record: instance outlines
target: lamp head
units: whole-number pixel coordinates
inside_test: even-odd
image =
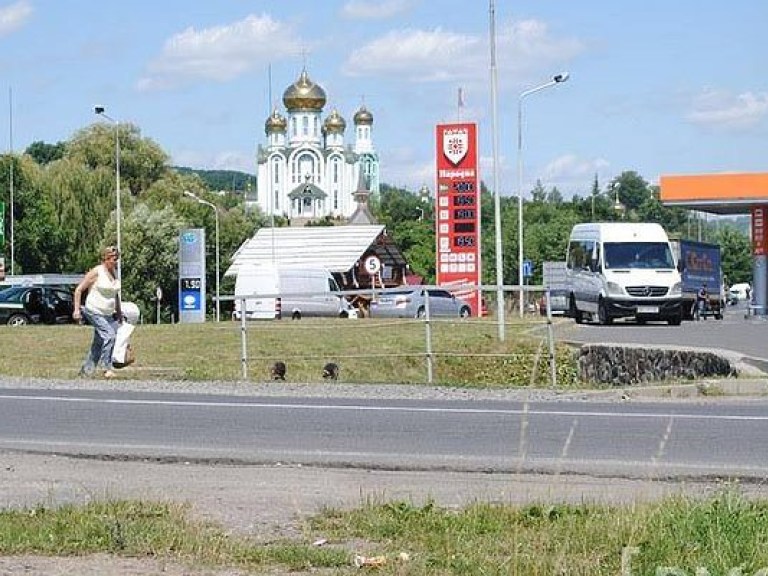
[[[105,107],[103,106],[95,106],[94,109],[95,114],[103,114],[105,111]]]
[[[553,77],[554,82],[558,83],[562,83],[567,81],[569,78],[569,73],[567,72],[563,72],[565,73],[558,74]]]

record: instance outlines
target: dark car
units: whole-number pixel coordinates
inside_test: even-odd
[[[0,289],[0,323],[15,326],[30,324],[62,324],[72,322],[73,302],[73,294],[69,288],[58,286],[29,285],[31,286],[13,286]]]

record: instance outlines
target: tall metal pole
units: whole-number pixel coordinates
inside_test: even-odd
[[[106,119],[114,125],[115,133],[115,176],[116,182],[115,186],[116,190],[116,244],[120,257],[117,263],[117,275],[122,281],[121,266],[121,262],[123,256],[121,246],[121,199],[120,154],[119,121],[110,117],[105,112],[105,108],[101,106],[96,106],[94,110],[96,114]]]
[[[502,229],[501,224],[500,197],[498,167],[498,135],[497,112],[497,76],[495,46],[495,1],[490,0],[490,57],[491,79],[492,130],[493,178],[494,201],[495,237],[496,292],[498,333],[499,341],[505,341],[505,309],[503,285]]]
[[[524,251],[523,228],[523,171],[522,148],[522,126],[523,118],[522,111],[523,99],[527,96],[554,85],[567,81],[569,77],[569,73],[563,73],[554,76],[551,81],[520,93],[518,100],[518,118],[517,151],[518,191],[518,267],[519,301],[519,314],[522,319],[524,315]]]
[[[9,184],[10,206],[10,274],[14,276],[15,247],[14,230],[14,224],[15,219],[14,212],[14,166],[13,125],[12,87],[9,87],[9,132],[10,162]]]
[[[215,222],[215,262],[216,276],[215,283],[216,289],[215,318],[216,322],[220,322],[220,270],[219,227],[219,215],[218,208],[214,204],[199,197],[190,191],[186,189],[183,194],[195,200],[199,203],[208,206],[214,210]]]

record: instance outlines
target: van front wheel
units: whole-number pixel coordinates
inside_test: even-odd
[[[301,313],[298,311],[294,311],[292,314],[292,320],[300,320],[302,317]]]
[[[604,299],[600,299],[598,306],[598,320],[599,324],[604,325],[609,325],[613,323],[613,319],[608,312]]]
[[[575,299],[572,295],[570,301],[569,315],[574,319],[577,324],[581,324],[584,322],[583,313],[576,307]]]

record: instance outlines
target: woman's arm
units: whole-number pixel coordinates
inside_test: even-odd
[[[98,277],[98,271],[96,267],[94,267],[86,274],[81,282],[77,286],[74,292],[73,299],[73,320],[79,320],[81,315],[80,312],[82,293],[88,290],[95,282]]]

